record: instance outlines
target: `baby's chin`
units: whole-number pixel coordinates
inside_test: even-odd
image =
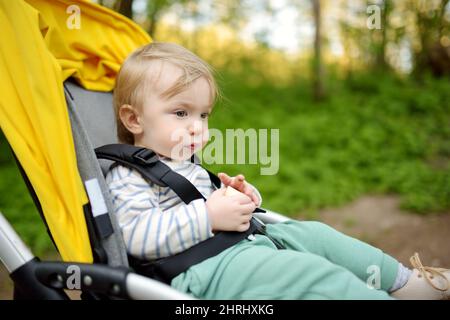
[[[190,160],[192,156],[196,151],[193,152],[189,150],[183,150],[182,152],[171,154],[173,153],[163,152],[156,152],[160,157],[172,159],[170,160],[180,162]]]

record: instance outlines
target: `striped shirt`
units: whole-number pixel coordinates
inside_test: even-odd
[[[137,258],[151,260],[173,255],[185,250],[194,245],[213,236],[204,199],[197,199],[187,205],[168,187],[161,187],[153,183],[149,183],[135,170],[117,164],[112,166],[106,177],[106,181],[110,191],[116,216],[129,254]],[[175,171],[188,179],[201,193],[207,199],[216,188],[211,182],[207,171],[200,166],[192,163],[188,160],[181,162],[172,161],[167,158],[159,159]],[[257,189],[253,188],[260,201],[261,197]]]

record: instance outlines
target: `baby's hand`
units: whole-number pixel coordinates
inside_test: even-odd
[[[227,187],[229,186],[246,195],[254,202],[257,207],[259,204],[259,200],[255,193],[254,192],[253,188],[245,181],[245,177],[241,174],[240,174],[235,177],[231,177],[224,173],[218,173],[218,176],[224,185]]]
[[[235,195],[241,193],[232,187],[230,186],[227,187],[226,188],[225,195],[228,196],[230,196]]]
[[[255,205],[249,197],[239,192],[233,195],[225,195],[226,188],[222,188],[213,192],[206,202],[206,204],[208,215],[213,231],[236,231],[241,232],[246,231],[249,227],[252,214],[255,209]]]

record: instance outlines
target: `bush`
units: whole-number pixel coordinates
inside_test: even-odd
[[[309,84],[301,79],[295,84],[283,88],[271,87],[269,83],[250,87],[238,81],[239,76],[223,73],[226,84],[224,91],[229,101],[228,106],[219,105],[211,121],[211,127],[224,128],[280,128],[280,169],[278,175],[273,177],[259,175],[258,170],[249,169],[253,166],[220,166],[221,170],[227,170],[233,173],[243,171],[251,182],[258,186],[264,197],[265,206],[292,215],[302,211],[343,204],[365,193],[377,192],[400,194],[405,208],[421,213],[445,211],[449,208],[448,196],[450,191],[448,158],[450,147],[450,109],[448,103],[448,81],[428,79],[426,83],[419,84],[409,79],[399,79],[394,76],[358,74],[348,81],[332,80],[334,90],[327,101],[317,104],[312,102],[308,90]],[[439,161],[439,167],[430,165]]]

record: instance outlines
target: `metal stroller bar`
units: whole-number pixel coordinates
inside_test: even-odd
[[[33,255],[20,238],[6,219],[0,211],[0,260],[2,261],[9,273],[11,273],[33,259],[35,259]]]
[[[30,251],[0,211],[0,259],[8,271],[15,285],[14,299],[41,299],[64,300],[69,299],[63,289],[79,289],[96,293],[100,293],[121,298],[128,298],[138,300],[156,299],[161,300],[192,300],[193,297],[178,291],[169,286],[155,280],[138,275],[127,268],[120,268],[97,264],[88,264],[65,262],[41,262]],[[79,281],[80,287],[76,288],[70,285],[69,278],[74,274],[66,272],[75,267],[79,272]]]

